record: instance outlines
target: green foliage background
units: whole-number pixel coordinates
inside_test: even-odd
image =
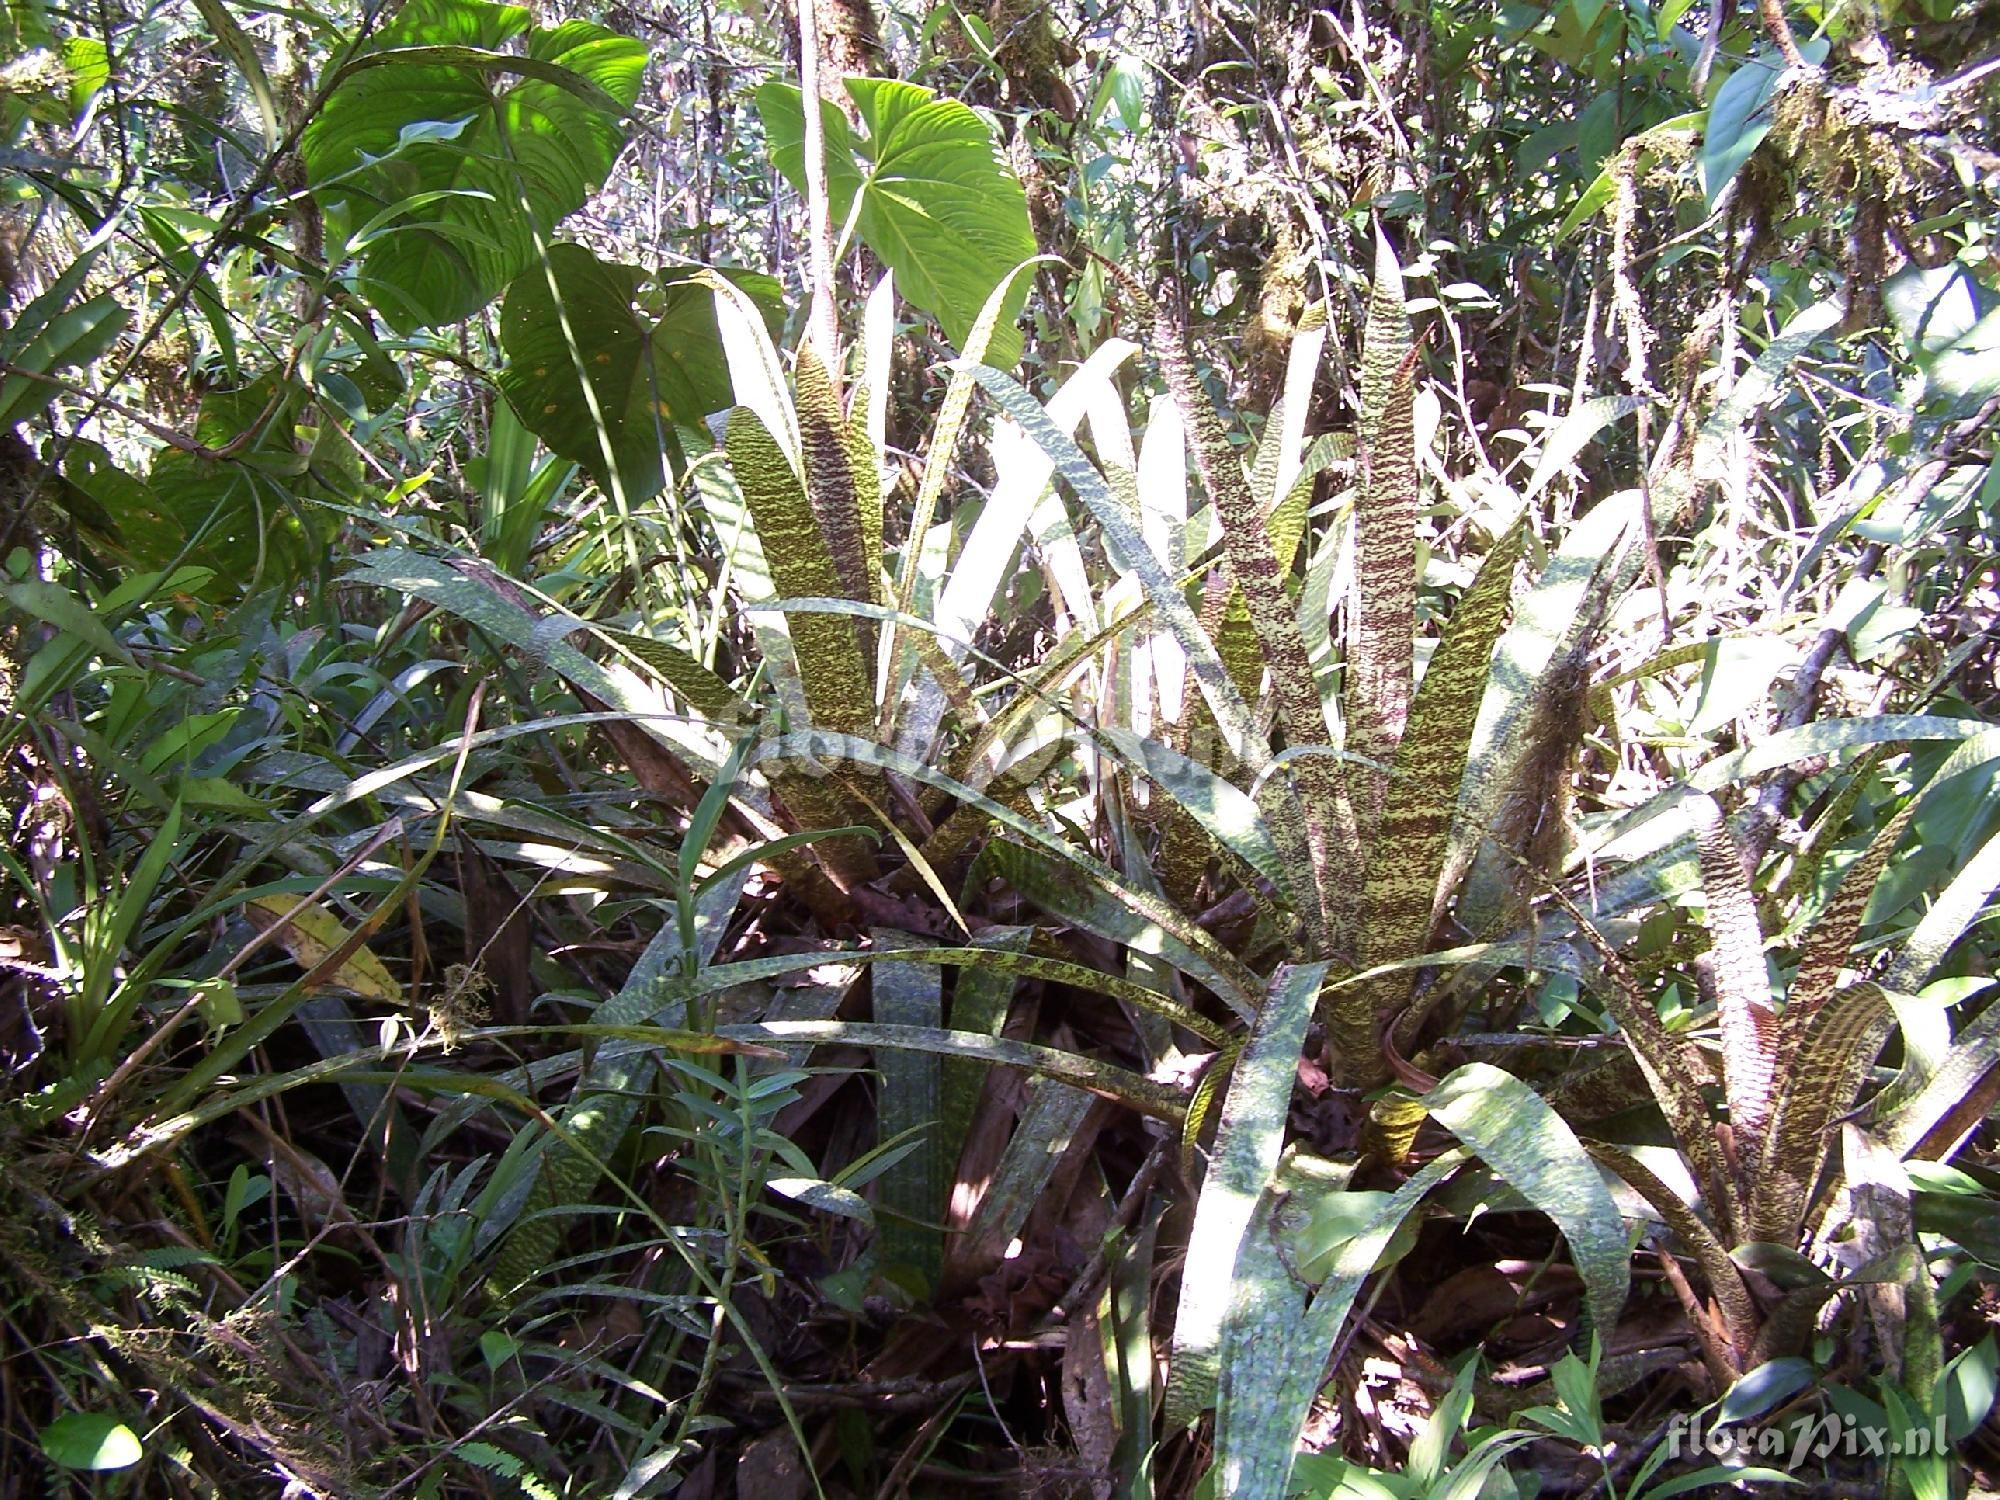
[[[451,0],[327,7],[9,3],[0,37],[0,781],[9,828],[0,874],[0,1493],[486,1495],[1665,1496],[1802,1479],[1859,1493],[1962,1496],[2000,1475],[1992,906],[1999,883],[1997,59],[1985,0],[1697,7],[1676,3],[885,7],[692,1],[574,13]],[[1904,1448],[1820,1453],[1791,1476],[1668,1442],[1689,1414],[1714,1427],[1836,1421]],[[832,332],[808,329],[815,247],[831,265]]]

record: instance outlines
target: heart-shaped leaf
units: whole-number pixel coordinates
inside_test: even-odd
[[[586,21],[533,29],[526,9],[474,0],[412,0],[353,62],[301,139],[300,153],[318,198],[351,235],[362,226],[360,289],[398,331],[459,321],[484,306],[533,260],[538,235],[544,237],[602,182],[625,138],[618,117],[636,98],[647,55],[641,43]],[[518,36],[525,40],[524,55],[496,50]]]
[[[857,191],[861,196],[856,225],[862,240],[894,271],[896,288],[913,304],[937,317],[949,341],[961,349],[992,289],[1037,249],[1021,183],[1000,155],[986,121],[963,103],[938,98],[927,89],[892,80],[853,77],[845,83],[869,134],[858,142],[837,110],[824,106],[829,207],[836,226],[846,223]],[[773,161],[794,187],[804,192],[802,103],[797,87],[770,81],[755,94]],[[1014,325],[1029,288],[1025,278],[1016,284],[988,349],[987,362],[996,368],[1010,369],[1021,356],[1021,336]]]
[[[501,339],[510,360],[498,383],[522,421],[557,454],[582,464],[608,490],[615,484],[628,503],[649,498],[666,484],[668,457],[680,451],[674,430],[733,405],[733,394],[714,309],[714,292],[702,277],[724,274],[775,319],[782,307],[780,288],[769,276],[677,268],[650,274],[638,267],[604,262],[580,245],[552,245],[546,267],[533,266],[514,281],[502,306]],[[587,389],[578,366],[590,376]]]

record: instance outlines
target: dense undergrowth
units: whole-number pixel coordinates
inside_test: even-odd
[[[364,9],[14,4],[0,38],[4,634],[0,904],[0,1493],[129,1495],[1666,1496],[1790,1483],[1828,1494],[1965,1495],[2000,1473],[2000,1166],[1991,897],[2000,884],[1994,50],[1987,4],[1258,8],[733,8],[565,14],[454,0]]]

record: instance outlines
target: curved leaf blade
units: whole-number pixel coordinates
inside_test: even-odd
[[[1258,1024],[1233,1071],[1195,1213],[1183,1275],[1163,1421],[1169,1431],[1191,1424],[1213,1397],[1220,1370],[1222,1331],[1237,1276],[1237,1262],[1260,1197],[1276,1169],[1307,1021],[1327,969],[1324,964],[1282,967],[1273,978]]]
[[[1454,1070],[1423,1098],[1432,1116],[1561,1228],[1584,1284],[1593,1325],[1608,1339],[1629,1291],[1629,1245],[1617,1205],[1569,1125],[1523,1081],[1489,1064],[1471,1063]]]

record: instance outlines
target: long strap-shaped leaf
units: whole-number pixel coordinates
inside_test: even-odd
[[[800,351],[795,378],[806,491],[845,598],[867,603],[878,602],[882,560],[882,499],[879,474],[863,433],[850,427],[827,369],[809,346]]]
[[[779,1045],[852,1045],[873,1048],[900,1048],[1021,1068],[1068,1084],[1177,1126],[1186,1110],[1186,1096],[1174,1088],[1099,1059],[1053,1047],[945,1029],[831,1021],[772,1022],[717,1027],[716,1036],[730,1041]]]
[[[1269,525],[1257,504],[1232,447],[1194,369],[1183,326],[1164,301],[1154,310],[1155,356],[1184,424],[1199,476],[1222,523],[1224,554],[1232,581],[1239,590],[1271,680],[1287,742],[1293,747],[1328,744],[1328,725],[1295,609],[1283,586],[1284,573]],[[1358,849],[1352,844],[1339,763],[1323,756],[1301,760],[1298,777],[1314,865],[1316,906],[1303,905],[1308,934],[1324,945],[1333,909],[1324,883],[1336,877],[1334,860],[1344,872],[1352,871]]]
[[[756,708],[689,653],[668,642],[620,629],[599,627],[597,633],[611,645],[633,657],[706,718],[723,723],[750,723],[756,716]]]
[[[1795,848],[1781,875],[1760,899],[1760,914],[1767,929],[1779,927],[1799,903],[1802,893],[1816,890],[1834,842],[1847,833],[1849,821],[1893,747],[1879,746],[1867,750],[1843,768],[1837,789],[1823,799],[1821,809]],[[1786,1015],[1801,992],[1797,973],[1788,991]],[[1851,935],[1837,957],[1844,967],[1853,940]],[[1800,974],[1804,974],[1809,953],[1802,956]]]
[[[1785,1027],[1803,1026],[1815,1009],[1829,997],[1848,961],[1868,905],[1881,876],[1914,816],[1944,786],[2000,756],[2000,731],[1990,731],[1959,742],[1928,781],[1878,833],[1863,856],[1844,872],[1834,895],[1812,928],[1788,994],[1784,1018]],[[1869,784],[1876,765],[1897,746],[1892,742],[1876,746],[1855,761],[1848,781],[1817,820],[1806,845],[1796,854],[1782,895],[1809,888],[1831,844],[1844,830],[1847,818]]]
[[[1412,705],[1409,731],[1400,744],[1368,865],[1361,934],[1362,961],[1366,968],[1408,957],[1426,947],[1442,893],[1439,886],[1458,788],[1465,772],[1471,735],[1510,598],[1513,574],[1525,541],[1525,527],[1518,523],[1502,536],[1453,612]],[[1415,973],[1406,970],[1390,973],[1341,997],[1329,997],[1327,1020],[1347,1076],[1368,1085],[1381,1081],[1383,1062],[1376,1038],[1379,1022],[1408,1004]]]
[[[1559,887],[1548,891],[1598,956],[1608,983],[1602,991],[1612,1015],[1624,1033],[1680,1148],[1693,1164],[1698,1183],[1725,1238],[1732,1238],[1739,1217],[1733,1179],[1726,1169],[1701,1086],[1708,1073],[1689,1041],[1666,1030],[1639,980],[1591,920]]]
[[[1569,527],[1560,545],[1521,600],[1512,623],[1498,645],[1473,732],[1467,774],[1462,784],[1444,884],[1455,886],[1490,829],[1501,821],[1502,805],[1523,786],[1522,769],[1531,754],[1546,754],[1564,719],[1562,682],[1578,658],[1594,617],[1605,607],[1601,580],[1636,517],[1636,497],[1611,496]],[[1497,912],[1474,912],[1467,929],[1478,933]]]
[[[1993,834],[1953,878],[1920,921],[1882,981],[1889,988],[1908,993],[1919,989],[1984,907],[2000,881],[2000,833]]]
[[[756,413],[743,406],[731,411],[724,441],[731,468],[746,503],[774,586],[779,593],[844,597],[865,586],[866,544],[854,502],[858,484],[878,486],[871,466],[861,481],[843,445],[844,426],[829,383],[815,402],[806,398],[814,387],[809,355],[801,357],[801,398],[814,415],[799,414],[802,431],[815,445],[807,462],[823,471],[817,482],[837,525],[850,527],[835,545],[780,443]],[[787,628],[808,710],[814,722],[841,731],[869,733],[874,723],[874,687],[866,647],[873,637],[861,622],[830,614],[808,614],[791,619]],[[774,766],[769,773],[795,823],[805,829],[836,827],[868,821],[839,786],[798,768]],[[826,840],[815,851],[831,882],[843,891],[873,879],[879,871],[872,848],[857,838]],[[873,608],[871,591],[856,607]],[[849,556],[845,576],[837,558]]]
[[[1026,263],[1004,276],[988,297],[966,341],[962,359],[952,371],[931,432],[931,441],[907,531],[908,540],[894,602],[899,612],[906,615],[914,610],[924,550],[948,476],[953,472],[956,451],[976,383],[971,371],[984,360],[1017,279],[1031,269]],[[892,621],[886,636],[893,649],[899,625]],[[943,674],[945,665],[938,664],[932,671]],[[950,687],[940,675],[940,684]]]
[[[1747,1233],[1751,1239],[1791,1244],[1799,1234],[1817,1180],[1825,1164],[1833,1125],[1848,1113],[1894,1023],[1887,996],[1879,985],[1864,982],[1847,987],[1814,1011],[1787,1066],[1756,1172],[1749,1182]]]
[[[1204,611],[1204,624],[1210,624],[1220,654],[1246,700],[1261,694],[1268,657],[1242,589],[1231,580],[1226,596],[1212,599]],[[1308,521],[1312,487],[1310,479],[1302,479],[1270,509],[1264,523],[1281,575],[1288,578]],[[1305,638],[1296,605],[1290,605],[1302,645]]]
[[[804,954],[786,954],[707,967],[692,981],[673,975],[642,986],[636,981],[610,1003],[625,1007],[607,1020],[623,1015],[648,1014],[675,1001],[704,998],[736,987],[801,974],[826,964],[923,963],[957,968],[976,967],[1068,985],[1155,1011],[1214,1045],[1221,1045],[1225,1028],[1167,997],[1132,981],[1065,960],[974,945],[923,947],[897,950],[821,949]]]
[[[998,965],[985,963],[961,967],[955,982],[948,1024],[952,1030],[997,1036],[1005,1023],[1016,984],[1016,972]],[[949,1171],[957,1167],[985,1080],[985,1069],[968,1061],[946,1059],[940,1077],[941,1098],[938,1134],[940,1152]],[[1025,927],[1001,927],[986,929],[975,938],[974,946],[1022,958],[1035,929]]]
[[[1022,817],[1033,814],[1029,790],[1069,748],[1068,738],[1059,737],[1029,749],[981,786],[984,794]],[[976,805],[963,802],[937,826],[921,847],[922,858],[934,869],[950,865],[990,832],[991,819]],[[918,876],[912,868],[892,876],[891,889],[912,889]]]
[[[995,838],[981,853],[978,870],[984,878],[997,874],[1025,899],[1066,923],[1163,962],[1223,995],[1239,988],[1243,980],[1202,929],[1181,917],[1162,921],[1172,910],[1131,884],[1106,882],[1099,872],[1011,840]],[[1145,904],[1136,909],[1131,898],[1136,896]]]
[[[1217,1500],[1290,1500],[1294,1457],[1330,1356],[1364,1283],[1401,1223],[1429,1192],[1467,1160],[1455,1149],[1440,1156],[1405,1182],[1369,1224],[1340,1250],[1331,1273],[1304,1305],[1277,1231],[1278,1200],[1269,1190],[1260,1199],[1237,1261],[1231,1309],[1222,1337],[1217,1406],[1215,1467]]]
[[[1378,232],[1374,284],[1363,345],[1360,420],[1362,488],[1356,515],[1356,574],[1346,694],[1349,750],[1380,763],[1391,763],[1404,734],[1413,677],[1416,571],[1416,530],[1419,477],[1414,430],[1415,354],[1396,256]],[[1383,800],[1383,779],[1363,772],[1356,775],[1355,812],[1364,835],[1372,831]]]
[[[1735,1261],[1715,1233],[1667,1183],[1626,1150],[1594,1141],[1583,1142],[1591,1157],[1625,1180],[1692,1250],[1709,1283],[1710,1291],[1721,1308],[1740,1367],[1751,1348],[1761,1319]]]
[[[1739,848],[1713,798],[1696,795],[1689,804],[1703,876],[1723,1050],[1725,1092],[1741,1170],[1747,1175],[1760,1154],[1770,1116],[1778,1036],[1757,915]]]
[[[1203,930],[1191,924],[1162,901],[1125,883],[1111,868],[1071,846],[1013,810],[942,773],[873,742],[852,736],[814,734],[783,737],[759,748],[758,760],[804,755],[845,760],[861,766],[890,771],[945,790],[1051,854],[1082,875],[1097,889],[1115,896],[1147,920],[1168,928],[1204,957],[1212,972],[1208,982],[1219,984],[1218,993],[1225,1003],[1246,1016],[1254,1010],[1254,979],[1246,968]]]
[[[1982,1081],[2000,1064],[2000,1004],[1989,1004],[1985,1011],[1961,1030],[1946,1057],[1913,1097],[1893,1108],[1882,1124],[1880,1134],[1898,1154],[1906,1156],[1919,1148],[1979,1087]],[[1976,1125],[1981,1115],[1975,1114],[1961,1129]]]
[[[1324,963],[1279,968],[1250,1039],[1234,1069],[1198,1201],[1183,1272],[1163,1421],[1169,1431],[1191,1424],[1214,1396],[1222,1328],[1236,1274],[1236,1262],[1255,1208],[1276,1167],[1307,1022],[1326,971]]]
[[[1430,1114],[1560,1228],[1585,1286],[1586,1304],[1596,1331],[1608,1342],[1629,1289],[1629,1247],[1617,1205],[1569,1126],[1526,1084],[1505,1071],[1483,1063],[1469,1063],[1453,1071],[1422,1099]]]
[[[1198,682],[1231,751],[1255,774],[1270,760],[1257,734],[1250,710],[1231,681],[1214,648],[1182,594],[1179,580],[1168,572],[1149,548],[1136,518],[1127,512],[1107,483],[1068,433],[1061,430],[1022,387],[1000,372],[982,365],[973,372],[999,407],[1039,445],[1137,575],[1158,616],[1179,639]]]
[[[1218,843],[1272,883],[1279,893],[1296,894],[1302,874],[1287,867],[1255,802],[1233,784],[1159,740],[1116,728],[1100,729],[1096,737],[1117,753],[1136,774],[1142,775],[1157,784]]]
[[[939,593],[934,616],[949,654],[962,659],[966,645],[991,612],[992,602],[1009,570],[1055,468],[1048,450],[1012,420],[995,423],[990,444],[998,475],[996,484],[975,519]],[[1128,340],[1108,339],[1063,381],[1044,407],[1023,392],[1020,398],[1066,434],[1072,434],[1100,389],[1109,386],[1120,365],[1140,351]],[[966,358],[952,365],[954,375],[962,371],[978,382],[985,367]]]
[[[1865,853],[1842,873],[1839,886],[1805,942],[1799,966],[1788,992],[1782,1023],[1782,1055],[1791,1056],[1815,1016],[1834,992],[1848,960],[1875,887],[1920,803],[1914,797],[1878,832]]]
[[[1043,1076],[1030,1080],[1027,1101],[999,1164],[992,1172],[962,1237],[952,1248],[950,1280],[956,1284],[972,1283],[996,1270],[1004,1260],[1008,1245],[1018,1237],[1029,1215],[1055,1175],[1067,1153],[1089,1144],[1077,1138],[1096,1102],[1088,1093]]]
[[[1981,720],[1952,718],[1940,715],[1878,715],[1866,717],[1820,720],[1765,737],[1744,749],[1708,761],[1688,779],[1690,787],[1711,793],[1741,784],[1767,772],[1811,758],[1836,754],[1842,750],[1897,741],[1961,741],[1992,733],[1991,727]]]
[[[882,1080],[877,1112],[879,1137],[888,1141],[911,1131],[918,1135],[912,1150],[888,1169],[881,1181],[881,1207],[885,1211],[880,1240],[881,1258],[916,1268],[935,1286],[943,1263],[942,1225],[950,1170],[941,1143],[941,1061],[936,1055],[889,1047],[877,1053],[875,1064]],[[871,977],[874,1021],[886,1027],[938,1029],[943,1021],[941,974],[936,966],[893,960],[874,965]],[[922,945],[912,935],[879,927],[871,935],[876,946],[899,949]]]
[[[621,630],[599,627],[598,635],[642,664],[718,727],[752,724],[758,715],[755,707],[687,653],[667,643]],[[800,822],[813,829],[841,826],[850,809],[800,772],[776,769],[770,779],[773,790]],[[759,857],[802,894],[815,911],[830,910],[840,896],[819,867],[784,840],[771,839],[758,848]],[[820,856],[846,885],[868,878],[873,862],[864,844],[850,838],[820,841]],[[747,814],[759,825],[769,822],[753,811]]]
[[[788,458],[756,414],[740,406],[729,415],[724,447],[747,502],[777,591],[789,597],[849,597],[830,545]],[[855,621],[832,614],[795,615],[788,623],[814,723],[841,733],[866,733],[872,730],[874,694]]]

